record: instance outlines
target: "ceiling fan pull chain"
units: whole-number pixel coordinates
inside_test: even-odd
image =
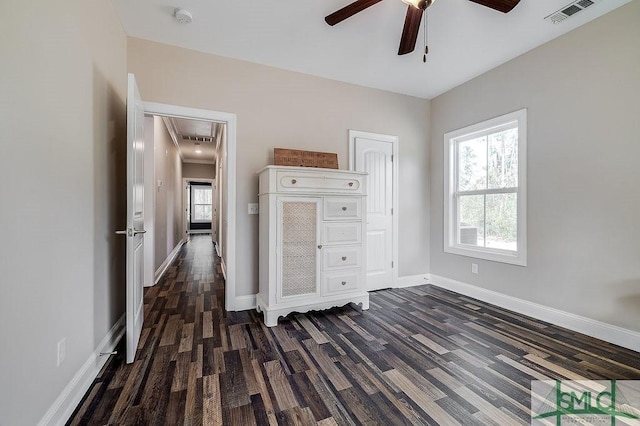
[[[423,63],[426,63],[426,57],[428,53],[427,34],[427,26],[428,14],[428,10],[424,10],[424,34],[425,50],[423,56]]]

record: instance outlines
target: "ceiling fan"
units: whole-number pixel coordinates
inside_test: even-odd
[[[423,13],[435,0],[400,0],[408,5],[407,11],[399,47],[398,55],[403,55],[412,52],[415,48],[420,25]],[[358,0],[348,5],[325,17],[325,21],[332,26],[374,5],[383,0]],[[520,0],[469,0],[479,4],[504,13],[508,13],[518,4]]]

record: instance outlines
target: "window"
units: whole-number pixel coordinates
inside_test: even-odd
[[[196,185],[192,184],[192,213],[191,222],[211,222],[212,218],[212,185]]]
[[[445,165],[447,169],[445,176],[445,227],[444,252],[525,266],[526,262],[526,109],[512,113],[445,134]]]

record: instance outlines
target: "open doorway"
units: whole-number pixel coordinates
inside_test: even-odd
[[[216,251],[220,257],[225,280],[225,308],[231,311],[236,310],[235,281],[236,261],[235,232],[236,192],[235,172],[236,138],[236,118],[234,114],[162,104],[143,102],[145,113],[148,117],[160,117],[177,147],[179,134],[175,124],[181,120],[193,121],[200,125],[206,122],[216,130],[208,136],[213,140],[207,141],[192,138],[186,142],[191,142],[194,154],[197,149],[212,147],[214,154],[213,161],[181,161],[182,173],[180,177],[180,185],[183,189],[178,192],[177,197],[183,213],[187,207],[180,195],[184,190],[183,179],[210,183],[212,189],[211,196],[211,228],[208,232],[216,234]],[[167,180],[157,179],[154,175],[152,179],[145,178],[145,193],[159,194]],[[182,220],[180,227],[186,241],[189,229]],[[189,170],[199,169],[198,176],[184,175]],[[159,155],[169,156],[169,150],[162,148]],[[207,210],[204,206],[189,206],[190,210],[197,208]],[[199,176],[205,168],[210,174],[206,176]],[[168,255],[166,265],[170,264],[170,257]],[[156,269],[154,275],[163,272]]]

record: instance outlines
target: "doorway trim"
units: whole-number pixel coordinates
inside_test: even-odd
[[[392,287],[398,287],[398,272],[399,268],[398,259],[398,217],[399,213],[398,202],[398,184],[399,140],[398,136],[374,133],[349,129],[348,133],[349,141],[349,170],[355,171],[355,142],[356,138],[365,138],[380,141],[392,143],[392,162],[393,166],[392,175],[393,182],[392,183],[392,230],[393,234],[392,241],[392,261],[394,266],[392,269]]]
[[[218,207],[224,209],[226,221],[224,225],[226,238],[226,250],[224,254],[227,258],[223,260],[226,271],[225,294],[225,310],[234,312],[239,307],[236,298],[236,181],[236,152],[237,118],[236,114],[216,111],[192,108],[174,105],[149,102],[143,102],[144,110],[146,114],[171,117],[218,122],[227,125],[226,139],[227,149],[227,175],[223,180],[224,188],[219,188],[227,193],[227,205]]]

